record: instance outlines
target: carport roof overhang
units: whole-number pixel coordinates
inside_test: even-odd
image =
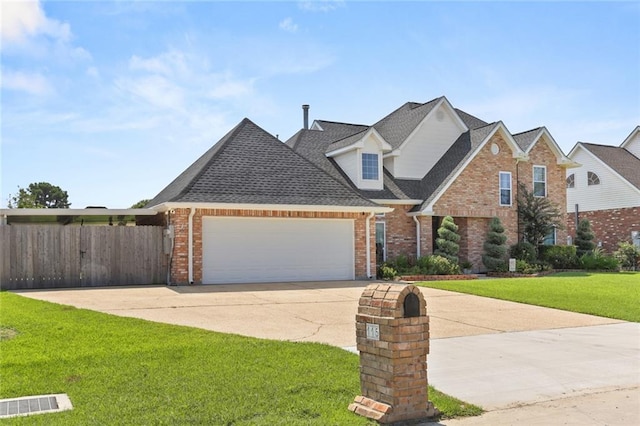
[[[150,209],[114,209],[98,208],[76,209],[41,208],[17,208],[15,209],[0,209],[0,216],[8,217],[17,216],[153,216],[158,214],[158,211]]]
[[[180,208],[213,209],[255,210],[293,211],[336,212],[375,213],[389,213],[394,209],[383,206],[339,206],[317,205],[274,204],[246,204],[224,203],[196,203],[174,202],[167,202],[152,207],[152,209],[158,212],[164,212]]]

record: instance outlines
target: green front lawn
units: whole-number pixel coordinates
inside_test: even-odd
[[[640,323],[640,272],[610,273],[566,272],[535,278],[507,278],[460,281],[433,281],[417,283],[422,286],[471,294],[588,314]]]
[[[275,425],[359,425],[374,424],[348,411],[347,407],[359,393],[358,356],[338,348],[320,344],[270,341],[114,316],[30,299],[8,293],[0,293],[0,398],[67,392],[74,407],[72,411],[3,420],[3,424],[81,425],[132,424],[199,424],[222,425],[254,424]],[[432,389],[429,398],[448,417],[479,414],[481,409],[443,395]]]

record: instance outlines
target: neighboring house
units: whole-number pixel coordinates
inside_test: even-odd
[[[619,147],[578,142],[569,154],[570,158],[583,166],[574,170],[567,170],[566,182],[567,188],[567,226],[570,231],[570,235],[575,236],[576,221],[584,218],[589,220],[595,236],[595,242],[608,252],[616,250],[618,242],[631,241],[640,246],[640,126],[637,126]]]

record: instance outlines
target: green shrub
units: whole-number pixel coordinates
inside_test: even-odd
[[[579,260],[577,255],[576,246],[568,246],[554,245],[552,246],[543,246],[541,253],[541,259],[550,264],[553,269],[573,269],[579,267]]]
[[[610,255],[605,254],[603,250],[599,248],[596,248],[590,253],[585,254],[580,257],[580,262],[583,268],[587,270],[614,271],[618,269],[618,262],[616,258]]]
[[[526,241],[522,241],[510,247],[510,257],[518,260],[522,260],[531,263],[536,261],[536,251],[534,245]]]
[[[410,273],[412,269],[415,265],[415,259],[408,256],[403,253],[395,258],[393,262],[388,262],[389,265],[395,268],[399,272],[405,274]]]
[[[576,232],[575,244],[577,248],[577,255],[581,257],[586,254],[591,253],[596,247],[593,241],[595,237],[594,233],[592,232],[590,222],[586,219],[581,219],[578,224]]]
[[[460,270],[458,265],[445,257],[437,255],[425,256],[418,258],[417,265],[420,274],[429,275],[450,275],[459,274]]]
[[[436,239],[436,249],[433,254],[444,257],[456,264],[459,262],[458,256],[460,235],[457,233],[458,227],[451,216],[445,216],[441,225],[437,231],[439,238]]]
[[[516,272],[524,274],[534,274],[539,272],[543,269],[542,268],[540,264],[533,263],[533,264],[528,262],[524,260],[518,260],[517,258],[516,263]]]
[[[504,234],[504,228],[498,217],[493,217],[490,223],[487,238],[483,244],[483,250],[482,261],[485,267],[490,271],[504,272],[509,268],[505,258],[507,249],[505,245],[507,238]]]
[[[637,270],[640,265],[640,249],[634,245],[628,242],[618,242],[618,249],[613,254],[618,261],[621,268],[631,270]]]
[[[379,266],[377,273],[377,278],[379,279],[390,280],[394,280],[397,275],[398,275],[398,271],[392,266],[386,263],[383,263],[383,264]]]

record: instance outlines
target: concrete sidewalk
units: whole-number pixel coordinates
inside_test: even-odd
[[[429,355],[429,382],[442,391],[490,410],[485,415],[473,418],[443,421],[442,425],[511,424],[577,424],[589,425],[612,424],[640,424],[640,324],[426,288],[421,289],[427,301],[427,313],[430,317],[431,351]],[[368,282],[344,282],[288,283],[209,286],[102,288],[14,292],[29,297],[114,314],[270,339],[321,342],[353,350],[355,343],[355,316],[360,295]],[[598,406],[590,406],[597,400]]]

